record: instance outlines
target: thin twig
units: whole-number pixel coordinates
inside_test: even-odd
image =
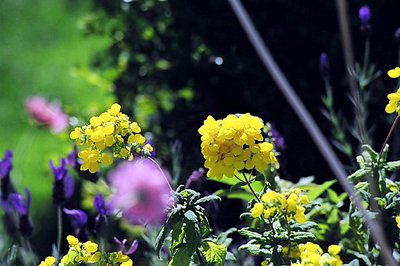
[[[378,162],[381,157],[386,145],[387,144],[399,121],[400,116],[398,115],[394,121],[390,130],[383,144],[378,157]]]
[[[289,83],[284,75],[279,68],[252,22],[243,6],[239,0],[228,0],[232,8],[255,50],[281,91],[300,119],[322,154],[325,158],[327,162],[337,179],[361,213],[364,218],[366,223],[369,228],[373,238],[381,248],[384,259],[388,265],[397,265],[385,238],[382,228],[378,223],[370,218],[359,197],[355,192],[353,185],[347,179],[347,175],[342,165],[310,114]]]

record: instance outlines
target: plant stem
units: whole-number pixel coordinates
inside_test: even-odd
[[[389,140],[393,132],[399,121],[400,117],[399,114],[394,121],[390,130],[383,144],[380,152],[378,157],[378,161],[379,163],[379,159],[380,159],[385,147]]]
[[[262,202],[261,201],[257,195],[256,193],[251,186],[251,185],[248,179],[247,178],[245,173],[243,173],[243,174],[245,181],[247,184],[252,193],[258,202]]]
[[[57,248],[58,254],[57,253],[58,257],[61,251],[61,246],[62,228],[62,215],[61,206],[59,205],[57,206],[57,210],[58,228],[57,244]]]

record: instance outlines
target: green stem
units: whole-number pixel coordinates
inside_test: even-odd
[[[58,254],[57,253],[58,257],[61,251],[61,246],[62,228],[62,214],[61,207],[59,204],[57,207],[57,213],[58,227],[57,244],[57,248]]]
[[[393,132],[399,121],[400,117],[399,115],[398,115],[393,123],[391,128],[383,144],[380,152],[378,158],[378,162],[381,157],[385,147],[389,140]]]
[[[368,68],[370,53],[370,41],[368,37],[365,42],[364,58],[362,74],[363,78],[368,74],[366,73]],[[363,86],[360,86],[361,89],[363,89]]]
[[[261,201],[257,195],[256,193],[251,186],[251,185],[248,179],[247,178],[245,173],[243,173],[243,174],[245,181],[247,184],[250,190],[258,202],[262,202]]]

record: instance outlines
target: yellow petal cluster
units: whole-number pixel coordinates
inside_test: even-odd
[[[310,202],[306,195],[302,195],[301,189],[296,188],[286,192],[281,193],[271,190],[268,191],[261,196],[262,203],[256,203],[251,210],[252,217],[257,218],[262,216],[267,219],[272,216],[284,217],[288,221],[293,219],[298,223],[302,224],[306,222],[305,210],[304,205],[306,205]]]
[[[395,68],[388,71],[387,73],[390,78],[399,78],[400,76],[400,67],[395,67]]]
[[[205,160],[205,167],[208,169],[207,176],[212,177],[221,178],[225,175],[229,177],[233,176],[239,171],[245,169],[250,170],[254,168],[260,172],[265,170],[269,164],[278,162],[273,152],[273,145],[267,142],[263,142],[262,129],[264,126],[263,122],[258,118],[247,113],[239,116],[235,115],[228,115],[225,119],[215,120],[212,116],[208,116],[204,123],[198,130],[201,136],[201,151]]]
[[[68,234],[67,239],[69,245],[69,249],[67,254],[62,257],[61,261],[57,266],[75,265],[100,263],[103,262],[108,262],[104,265],[132,266],[133,262],[128,256],[123,254],[119,252],[103,252],[98,251],[98,244],[91,241],[87,241],[83,243],[79,241],[79,239],[74,236]],[[54,257],[50,256],[43,261],[38,266],[55,266],[56,260]]]
[[[386,105],[385,109],[386,113],[392,113],[397,112],[400,116],[400,109],[399,105],[400,97],[400,88],[396,91],[398,92],[388,94],[387,97],[389,99],[389,103]]]
[[[339,245],[332,245],[328,247],[328,253],[324,253],[319,245],[311,242],[308,242],[304,244],[299,244],[298,247],[300,254],[300,258],[299,256],[300,262],[298,263],[292,263],[291,266],[303,266],[307,265],[324,266],[339,266],[344,265],[339,255],[340,249]]]
[[[131,122],[128,116],[120,111],[121,107],[119,104],[115,103],[106,111],[97,116],[90,117],[90,124],[80,127],[76,127],[70,134],[70,138],[76,141],[77,146],[84,146],[85,148],[78,153],[78,157],[84,161],[80,168],[83,172],[87,170],[92,173],[97,172],[101,164],[108,165],[113,162],[113,157],[125,159],[133,159],[134,154],[148,155],[154,150],[150,144],[145,144],[146,140],[141,134],[141,129],[137,122]],[[104,151],[107,149],[112,150],[112,156]]]

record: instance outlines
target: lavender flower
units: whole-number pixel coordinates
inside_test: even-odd
[[[130,255],[132,254],[137,250],[138,246],[138,241],[136,240],[133,241],[130,248],[129,247],[128,251],[125,251],[125,245],[127,241],[127,239],[124,239],[121,241],[115,237],[114,238],[115,242],[119,245],[120,249],[120,253],[126,255]]]
[[[275,147],[276,149],[281,151],[285,149],[285,140],[281,134],[279,132],[274,125],[271,125],[270,133]]]
[[[10,173],[12,169],[12,163],[13,155],[11,151],[10,150],[6,150],[4,154],[3,160],[0,161],[0,168],[1,188],[1,198],[3,201],[7,200],[9,194],[15,190],[11,187],[10,178]]]
[[[195,190],[199,190],[201,182],[201,178],[204,176],[205,172],[204,168],[199,168],[199,169],[192,172],[192,173],[187,180],[185,186],[185,188],[191,188]]]
[[[133,224],[152,225],[156,226],[164,223],[166,219],[166,214],[171,202],[171,189],[168,181],[164,173],[152,159],[139,158],[132,161],[126,161],[117,166],[109,175],[109,178],[113,192],[110,199],[111,206],[122,211],[122,213],[129,223]]]
[[[102,218],[103,219],[106,221],[107,221],[107,216],[108,216],[112,213],[112,209],[110,208],[109,204],[107,204],[104,198],[101,194],[97,194],[94,199],[94,208],[97,214],[96,218],[96,222],[97,226],[100,222]]]
[[[367,39],[370,36],[371,32],[371,27],[369,21],[370,23],[371,15],[370,9],[368,6],[364,5],[359,10],[359,17],[361,24],[360,30],[364,35]]]
[[[359,18],[362,24],[368,24],[370,22],[371,16],[370,8],[368,6],[364,5],[359,10]]]
[[[69,118],[62,110],[59,105],[52,103],[48,102],[47,100],[43,98],[38,96],[34,96],[27,99],[25,103],[26,110],[37,122],[50,128],[53,133],[60,133],[66,130],[69,124]]]
[[[68,215],[71,219],[71,223],[73,227],[75,230],[75,234],[78,236],[83,228],[86,226],[88,219],[87,215],[84,211],[80,210],[72,209],[68,209],[64,208],[64,213]]]
[[[25,188],[26,199],[24,199],[22,195],[18,193],[13,193],[9,195],[8,202],[8,206],[15,210],[19,217],[19,230],[22,236],[26,237],[30,236],[33,230],[33,226],[32,223],[31,218],[29,215],[29,210],[31,203],[31,195],[29,190]]]
[[[58,167],[54,166],[53,162],[50,159],[49,164],[51,169],[53,173],[54,178],[53,189],[53,203],[56,204],[60,204],[64,202],[66,200],[72,197],[74,189],[74,182],[73,178],[68,172],[66,161],[65,159],[61,159],[60,162],[60,166]]]
[[[320,56],[320,63],[319,67],[321,76],[325,81],[329,80],[330,74],[330,69],[328,57],[326,53],[324,51]]]

